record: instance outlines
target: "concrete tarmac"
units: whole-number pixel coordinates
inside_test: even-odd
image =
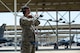
[[[37,51],[34,53],[80,53],[80,50],[55,50],[53,51]],[[1,53],[20,53],[20,51],[14,52],[16,51],[7,51],[9,52],[4,51],[2,52],[0,52]]]
[[[35,51],[35,53],[80,53],[80,50],[79,49],[77,50],[78,49],[74,50],[63,50],[65,49],[61,50],[54,50],[53,47],[41,47],[41,49],[40,47],[38,51]],[[15,51],[11,51],[13,50],[16,48],[14,47],[1,47],[0,50],[4,50],[2,51],[0,51],[0,53],[20,53],[20,51]],[[20,50],[20,47],[17,47],[18,50]],[[10,51],[8,50],[12,50]],[[79,46],[79,48],[80,48],[80,47]]]

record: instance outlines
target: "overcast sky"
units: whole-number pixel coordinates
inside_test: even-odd
[[[1,24],[6,23],[8,25],[15,25],[15,18],[13,14],[14,13],[6,12],[1,12],[0,15],[0,25],[3,25]],[[38,15],[43,14],[43,17],[39,19],[46,19],[48,20],[49,19],[56,20],[56,12],[54,11],[52,12],[38,12]],[[75,23],[73,24],[79,24],[80,22],[80,11],[76,12],[77,11],[73,11],[72,13],[71,11],[71,21],[74,20],[75,20]],[[58,17],[63,19],[63,21],[69,22],[69,13],[65,11],[64,12],[60,11],[62,12],[59,12]],[[43,25],[47,22],[43,20],[39,20],[41,21],[41,24],[39,25]],[[19,25],[19,21],[20,17],[17,16],[17,25]],[[49,22],[53,25],[57,24],[54,22],[53,22]],[[24,14],[21,13],[17,13],[22,16]],[[33,12],[31,13],[34,15],[37,13]],[[48,23],[45,25],[50,25]],[[61,22],[60,24],[62,24]]]

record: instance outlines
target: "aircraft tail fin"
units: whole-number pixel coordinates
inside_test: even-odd
[[[74,34],[71,38],[71,42],[74,42],[74,38],[75,36]]]
[[[6,24],[2,24],[2,26],[0,26],[0,37],[1,39],[4,35],[4,31],[5,31]]]

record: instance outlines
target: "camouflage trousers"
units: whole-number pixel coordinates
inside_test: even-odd
[[[21,53],[35,53],[35,45],[33,45],[29,42],[22,41],[21,49]]]

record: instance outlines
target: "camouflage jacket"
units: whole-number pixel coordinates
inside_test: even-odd
[[[35,41],[34,38],[35,40],[35,35],[31,28],[31,27],[33,24],[33,20],[29,21],[25,19],[21,18],[20,19],[20,25],[22,29],[22,40],[25,41],[23,40],[30,41]],[[37,20],[35,20],[34,25],[37,26],[41,23]]]

